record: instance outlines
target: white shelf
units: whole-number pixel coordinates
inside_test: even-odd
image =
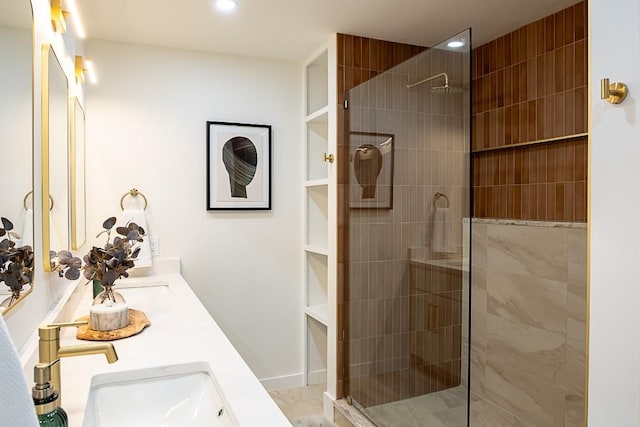
[[[306,123],[306,139],[307,158],[306,165],[307,169],[306,179],[311,180],[324,179],[328,177],[328,164],[323,159],[323,154],[330,153],[328,142],[329,138],[328,127],[328,114],[324,113],[319,116],[316,116]]]
[[[328,86],[329,71],[328,66],[328,51],[325,50],[317,56],[317,57],[307,64],[306,69],[306,112],[308,115],[324,106],[329,105]]]
[[[306,239],[305,243],[310,246],[315,247],[328,248],[328,220],[329,216],[328,207],[328,190],[329,186],[315,186],[306,188]]]
[[[305,119],[305,123],[315,122],[318,123],[327,123],[328,121],[328,115],[329,107],[326,105],[321,108],[306,116]]]
[[[329,182],[327,178],[323,178],[321,179],[309,180],[305,182],[305,187],[310,188],[308,187],[327,186]]]
[[[337,229],[337,196],[337,168],[323,159],[324,155],[335,154],[337,150],[337,57],[337,36],[333,35],[324,48],[311,58],[305,65],[304,137],[304,172],[303,183],[305,216],[304,221],[305,234],[303,247],[304,253],[304,297],[302,301],[305,325],[304,338],[304,384],[326,383],[326,392],[323,397],[323,412],[328,419],[333,419],[333,406],[330,396],[335,396],[337,391],[337,336],[334,316],[337,301],[336,290],[336,242],[333,230]]]
[[[310,317],[314,319],[326,327],[328,324],[328,308],[327,304],[316,304],[318,305],[308,306],[305,309],[305,314]]]
[[[329,249],[311,245],[305,245],[304,251],[320,255],[328,256],[328,250]]]

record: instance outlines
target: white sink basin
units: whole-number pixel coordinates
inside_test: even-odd
[[[170,293],[169,283],[165,281],[139,282],[129,282],[123,281],[122,283],[118,283],[114,290],[122,294],[126,300],[128,297],[135,298],[140,297],[153,299],[154,298],[166,295]]]
[[[206,362],[196,362],[183,364],[96,375],[92,379],[83,423],[85,427],[111,426],[162,427],[206,426],[235,426],[234,417],[225,403],[216,381]]]

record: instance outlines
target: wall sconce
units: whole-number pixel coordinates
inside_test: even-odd
[[[62,9],[61,0],[51,0],[51,20],[54,32],[59,33],[66,33],[66,18],[67,12]]]
[[[73,25],[74,31],[79,38],[84,39],[86,36],[80,17],[78,9],[74,0],[66,0],[65,3],[68,8],[71,18]]]
[[[77,83],[82,84],[85,82],[85,74],[91,83],[95,84],[97,81],[93,64],[90,60],[81,56],[77,55],[75,57],[75,75]]]

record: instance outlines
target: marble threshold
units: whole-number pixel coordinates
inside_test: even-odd
[[[587,229],[587,222],[557,222],[549,221],[529,220],[507,219],[485,218],[473,218],[471,223],[494,225],[512,225],[536,227],[559,228],[582,229]],[[465,218],[465,222],[467,222],[468,218]]]

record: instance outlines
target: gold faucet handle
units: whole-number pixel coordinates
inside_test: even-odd
[[[88,323],[87,319],[83,321],[65,322],[48,324],[46,325],[40,326],[38,330],[40,339],[46,341],[57,340],[60,334],[60,327],[66,327],[81,326]]]
[[[80,326],[88,324],[88,320],[81,320],[77,321],[69,322],[64,322],[48,324],[47,327],[58,327],[56,328],[65,327],[69,327]]]

